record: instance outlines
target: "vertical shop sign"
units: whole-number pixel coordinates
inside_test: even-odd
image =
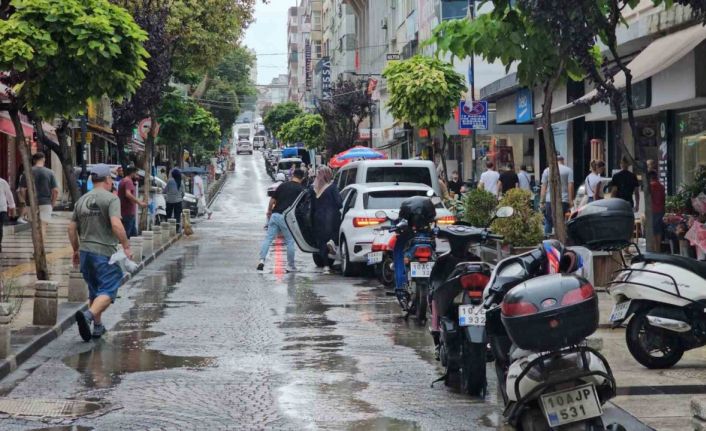
[[[305,43],[305,75],[306,89],[311,91],[312,83],[312,79],[311,56],[311,42],[307,39]]]
[[[665,190],[669,190],[668,177],[668,142],[666,130],[666,124],[663,120],[660,123],[660,137],[659,154],[658,169],[659,177],[660,181],[665,188]]]
[[[322,83],[322,99],[327,100],[332,98],[331,83],[331,65],[329,56],[322,59],[321,77]]]

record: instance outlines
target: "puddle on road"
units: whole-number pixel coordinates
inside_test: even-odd
[[[58,426],[43,428],[32,429],[27,431],[91,431],[95,429],[91,427],[71,425],[66,426]]]
[[[352,422],[345,429],[352,431],[408,431],[421,430],[422,428],[414,422],[408,421],[385,417],[380,417],[367,420]]]
[[[62,359],[66,365],[75,369],[83,375],[85,386],[95,388],[107,388],[119,384],[124,374],[178,368],[202,368],[216,364],[216,359],[211,357],[187,356],[172,356],[147,347],[149,340],[165,334],[148,330],[151,325],[163,317],[166,309],[173,304],[191,304],[192,301],[167,301],[168,295],[174,291],[184,275],[185,261],[192,261],[198,248],[189,246],[184,256],[171,262],[161,269],[145,276],[140,282],[140,289],[133,298],[133,306],[122,315],[122,319],[105,338],[94,343],[93,349]]]

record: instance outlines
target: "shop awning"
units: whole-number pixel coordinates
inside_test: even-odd
[[[627,65],[632,75],[632,84],[636,83],[651,77],[667,69],[692,51],[702,42],[706,39],[706,27],[699,24],[681,31],[662,37],[654,41],[649,45]],[[616,88],[622,88],[626,85],[624,73],[620,72],[615,75],[614,81]],[[575,103],[588,102],[597,95],[597,90],[593,90],[579,99]]]
[[[3,133],[13,137],[16,137],[15,129],[13,124],[8,113],[3,111],[0,114],[0,133]],[[22,126],[24,134],[26,139],[32,139],[34,131],[33,126],[29,123],[25,121],[22,121]]]

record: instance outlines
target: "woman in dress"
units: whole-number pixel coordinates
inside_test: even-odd
[[[341,219],[340,210],[342,206],[342,199],[337,188],[333,183],[333,172],[328,166],[321,166],[318,170],[314,181],[313,188],[314,197],[313,202],[313,216],[314,224],[317,228],[315,233],[321,261],[326,263],[323,268],[323,273],[328,274],[331,270],[327,264],[329,261],[329,248],[328,243],[335,240],[338,235]]]

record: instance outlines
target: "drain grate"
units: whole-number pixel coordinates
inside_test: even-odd
[[[99,403],[76,400],[44,399],[9,399],[0,399],[0,412],[13,416],[49,417],[54,418],[76,418],[94,413],[105,406]]]

